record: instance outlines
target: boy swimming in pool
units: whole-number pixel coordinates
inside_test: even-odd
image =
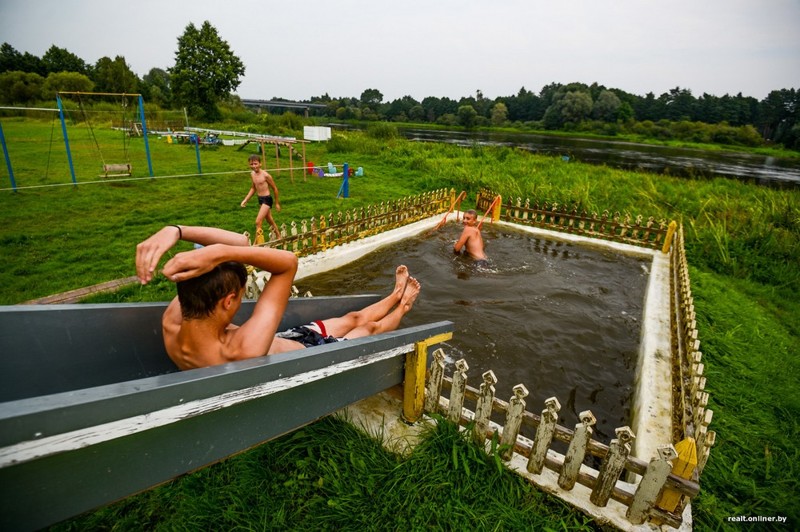
[[[469,210],[464,213],[463,220],[464,228],[459,239],[454,245],[454,252],[459,255],[463,248],[469,256],[475,260],[477,266],[488,266],[488,260],[484,250],[484,242],[477,221],[477,214],[475,210]]]
[[[322,320],[282,333],[276,333],[290,296],[298,261],[292,252],[248,245],[247,238],[243,235],[216,228],[172,225],[163,228],[139,244],[136,251],[136,270],[141,283],[146,284],[152,280],[161,257],[180,240],[197,243],[205,247],[177,254],[164,265],[162,273],[177,285],[178,296],[169,304],[162,317],[162,329],[166,352],[181,370],[210,366],[338,341],[377,334],[397,329],[402,318],[412,307],[420,291],[420,283],[411,276],[404,265],[396,269],[395,287],[387,297],[359,311],[351,312],[340,317]],[[244,263],[269,272],[271,276],[256,304],[250,318],[240,326],[233,325],[232,320],[241,305],[247,275]]]

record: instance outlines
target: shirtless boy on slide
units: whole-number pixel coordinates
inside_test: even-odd
[[[394,288],[387,297],[359,311],[350,312],[340,317],[316,321],[307,325],[275,334],[288,303],[297,266],[297,258],[292,252],[248,245],[247,238],[243,235],[216,228],[171,225],[163,228],[138,245],[136,253],[137,275],[143,285],[151,281],[162,256],[180,240],[197,243],[205,247],[175,254],[164,266],[162,272],[168,279],[177,283],[178,296],[169,304],[162,317],[162,329],[166,352],[181,370],[209,366],[391,331],[398,327],[403,316],[410,311],[420,291],[420,285],[404,265],[397,268]],[[231,323],[241,304],[247,277],[244,263],[271,273],[271,277],[255,305],[252,316],[239,327]]]
[[[281,209],[278,197],[279,196],[278,189],[271,175],[261,168],[261,159],[259,155],[254,154],[249,157],[248,162],[251,169],[251,177],[252,185],[246,196],[240,205],[243,209],[254,194],[257,194],[260,207],[255,221],[256,229],[256,244],[260,244],[264,242],[264,238],[262,226],[263,219],[266,219],[274,232],[277,239],[281,238],[279,229],[272,216],[271,211],[274,202],[275,210],[280,211]],[[274,195],[271,195],[271,190]]]

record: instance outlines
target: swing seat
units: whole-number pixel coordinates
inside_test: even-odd
[[[104,174],[99,177],[109,178],[110,177],[126,177],[131,176],[132,170],[132,165],[128,163],[129,164],[103,164],[103,170]]]

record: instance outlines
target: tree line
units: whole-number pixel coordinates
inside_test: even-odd
[[[368,88],[358,97],[332,97],[327,94],[310,98],[304,103],[322,103],[326,108],[312,110],[313,114],[344,120],[411,122],[470,128],[488,126],[598,133],[606,135],[633,134],[656,138],[754,146],[769,142],[800,150],[800,89],[774,89],[761,101],[741,94],[717,96],[704,93],[697,98],[689,89],[677,87],[656,97],[652,92],[642,96],[594,83],[550,83],[536,93],[523,87],[515,95],[486,98],[481,91],[459,99],[429,96],[419,101],[407,95],[387,102],[379,89]],[[212,121],[222,119],[221,106],[242,107],[234,93],[246,68],[207,20],[199,29],[190,23],[178,40],[174,66],[167,69],[153,68],[140,79],[121,56],[101,58],[92,65],[67,50],[54,45],[40,58],[27,52],[21,53],[8,43],[0,45],[0,102],[13,105],[26,105],[43,100],[53,100],[57,91],[128,93],[140,93],[149,104],[155,104],[164,109],[186,108],[191,116]]]

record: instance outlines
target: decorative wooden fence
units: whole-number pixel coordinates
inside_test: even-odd
[[[673,422],[674,441],[689,439],[693,439],[696,445],[697,463],[696,477],[699,477],[709,457],[710,449],[715,444],[716,432],[707,430],[713,416],[713,411],[707,408],[709,395],[705,390],[706,380],[696,325],[696,316],[694,308],[684,244],[684,235],[682,226],[676,232],[674,250],[671,257],[672,312],[671,320],[674,354],[673,389],[677,391],[674,396],[673,410],[675,414]]]
[[[500,219],[510,222],[594,238],[641,246],[656,249],[662,249],[668,241],[668,223],[664,220],[657,221],[652,217],[645,219],[640,214],[633,219],[630,214],[621,215],[618,211],[612,215],[606,210],[600,215],[564,205],[533,202],[528,198],[523,202],[521,198],[507,201]],[[482,212],[489,209],[491,203],[497,195],[488,189],[483,189],[478,195],[476,206]]]
[[[666,490],[679,493],[684,500],[695,496],[699,491],[698,483],[672,473],[673,460],[679,455],[671,443],[659,447],[657,455],[648,462],[630,456],[630,443],[635,436],[629,427],[616,428],[616,438],[607,446],[591,438],[595,417],[589,410],[579,413],[580,421],[573,430],[557,425],[560,404],[556,397],[548,398],[540,416],[525,410],[528,391],[522,383],[513,387],[514,395],[507,403],[494,397],[495,374],[490,371],[484,372],[480,390],[467,386],[468,365],[463,359],[456,362],[452,379],[444,377],[445,355],[441,349],[436,349],[429,369],[424,406],[426,413],[437,413],[462,426],[473,424],[472,435],[479,444],[498,433],[500,444],[498,451],[502,460],[510,460],[515,452],[527,458],[527,472],[538,475],[546,468],[558,474],[558,487],[570,492],[578,482],[592,490],[589,502],[598,507],[605,507],[611,498],[627,507],[626,518],[634,525],[648,521],[654,524],[665,524],[677,528],[682,524],[681,505],[677,513],[659,507],[659,495]],[[583,463],[588,454],[602,460],[600,468],[595,470]],[[641,476],[634,484],[617,481],[624,472]],[[535,430],[535,438],[531,440],[520,435],[523,424]],[[554,441],[569,444],[565,455],[550,448]],[[491,420],[493,414],[506,417],[502,427]],[[450,384],[450,398],[441,397],[443,384]],[[466,400],[474,401],[474,411],[464,407]]]
[[[412,223],[447,211],[454,200],[455,190],[440,189],[415,196],[332,214],[298,222],[293,221],[288,227],[284,224],[280,226],[281,238],[267,243],[270,247],[292,251],[301,256],[313,254],[349,242],[357,240]]]

